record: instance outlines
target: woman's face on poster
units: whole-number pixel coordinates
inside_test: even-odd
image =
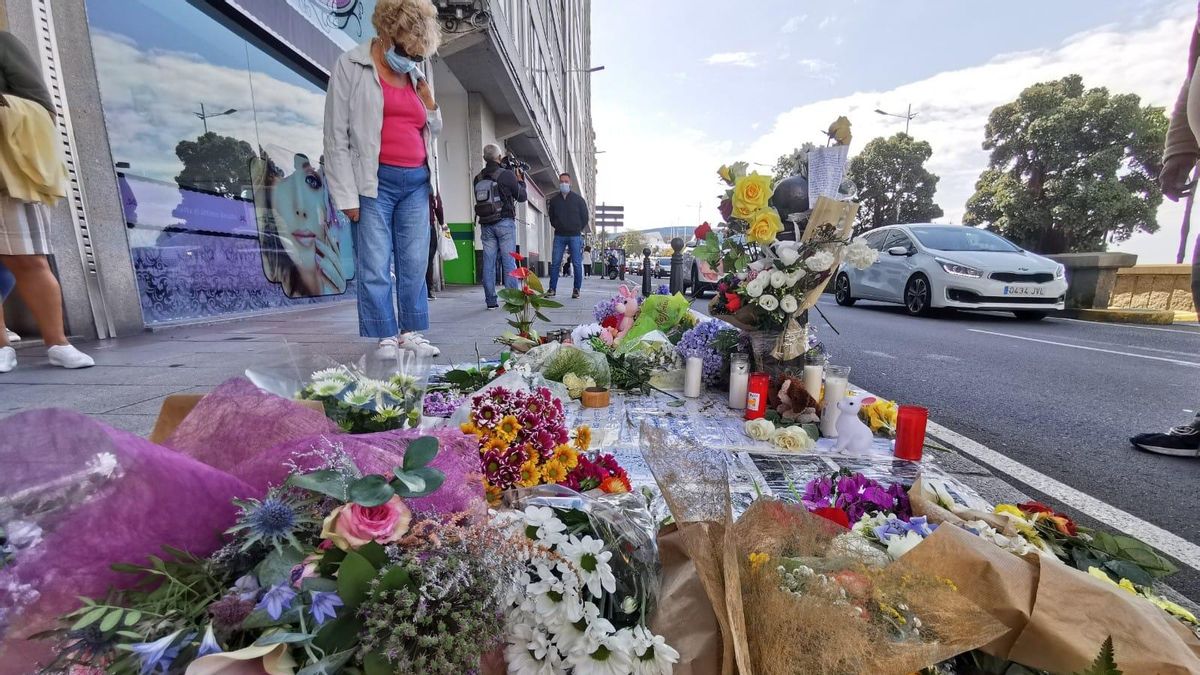
[[[274,206],[276,226],[284,249],[294,265],[303,272],[316,271],[316,243],[318,238],[328,242],[325,193],[320,175],[307,163],[303,168],[296,171],[273,186],[272,202]]]

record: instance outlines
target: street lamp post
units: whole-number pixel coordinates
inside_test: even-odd
[[[231,108],[223,112],[210,114],[206,113],[204,103],[200,102],[200,112],[193,112],[194,115],[201,119],[204,127],[204,134],[208,133],[207,119],[236,113],[239,110]]]
[[[912,111],[911,102],[907,108],[907,112],[903,114],[890,113],[878,108],[873,111],[881,115],[899,118],[905,120],[905,134],[908,135],[910,122],[919,114]]]

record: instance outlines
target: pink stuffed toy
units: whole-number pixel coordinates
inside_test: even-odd
[[[619,289],[620,300],[615,306],[616,311],[624,316],[620,320],[616,336],[616,340],[622,338],[632,327],[634,323],[635,317],[639,309],[639,304],[635,295],[628,286],[622,285]]]

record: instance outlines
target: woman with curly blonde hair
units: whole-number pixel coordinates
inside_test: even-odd
[[[440,44],[436,9],[429,0],[378,0],[372,18],[377,37],[344,53],[335,65],[327,92],[324,131],[327,186],[334,203],[354,224],[360,335],[379,339],[384,355],[403,348],[422,356],[436,356],[441,352],[419,333],[428,329],[428,302],[425,276],[430,239],[429,200],[433,184],[429,163],[443,121],[432,90],[421,69]]]

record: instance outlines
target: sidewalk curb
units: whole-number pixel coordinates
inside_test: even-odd
[[[1129,309],[1067,309],[1056,313],[1056,316],[1095,322],[1154,325],[1170,325],[1175,322],[1176,313],[1169,310]]]

